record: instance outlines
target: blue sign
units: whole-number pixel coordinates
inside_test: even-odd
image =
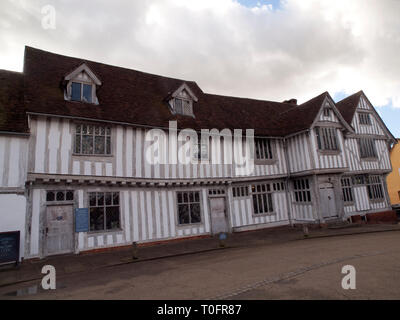
[[[88,208],[76,208],[75,211],[75,232],[88,232],[89,230],[89,212]]]

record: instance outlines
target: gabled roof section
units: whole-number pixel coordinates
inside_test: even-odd
[[[84,61],[80,66],[76,68],[76,69],[65,76],[65,80],[69,80],[68,81],[73,79],[79,74],[84,71],[85,72],[86,72],[91,79],[92,79],[95,84],[100,86],[101,85],[101,81],[100,80],[95,74],[87,65]]]
[[[193,93],[189,86],[184,82],[179,88],[172,93],[171,97],[175,98],[176,97],[180,94],[179,93],[183,91],[184,89],[187,92],[193,101],[197,102],[198,100],[197,96]]]
[[[360,102],[360,98],[364,98],[369,105],[372,112],[384,131],[385,131],[387,136],[392,142],[396,142],[396,139],[387,127],[379,115],[376,111],[375,108],[362,90],[361,90],[356,93],[336,103],[339,110],[342,114],[346,121],[351,125],[354,115]]]
[[[0,70],[0,132],[17,133],[27,133],[29,132],[27,120],[23,104],[23,75],[22,73],[3,70]]]
[[[336,105],[343,117],[349,125],[351,125],[353,117],[357,107],[360,100],[360,98],[363,93],[364,92],[360,91],[356,93],[345,98],[338,102],[336,102]]]

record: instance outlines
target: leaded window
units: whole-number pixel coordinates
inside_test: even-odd
[[[262,138],[256,138],[254,139],[255,145],[256,159],[262,160],[273,159],[273,154],[271,146],[271,141],[270,139]]]
[[[56,202],[73,201],[74,199],[74,192],[70,190],[50,190],[46,192],[46,201],[49,202]]]
[[[307,203],[311,202],[311,191],[310,186],[309,179],[305,178],[303,179],[297,179],[293,181],[293,185],[294,191],[295,202],[302,203]]]
[[[200,199],[200,191],[186,191],[184,192],[177,192],[178,217],[179,224],[186,224],[199,223],[201,222]]]
[[[120,229],[120,213],[119,192],[89,192],[89,202],[90,224],[90,231],[107,230]]]
[[[352,185],[352,179],[349,177],[343,177],[341,180],[342,191],[343,195],[343,199],[345,203],[348,202],[352,202],[354,201]]]
[[[375,144],[375,140],[372,138],[360,138],[358,141],[359,148],[360,152],[360,157],[363,158],[376,158],[377,156],[376,148]]]
[[[180,98],[175,98],[174,101],[174,109],[176,114],[187,115],[192,115],[192,113],[191,102],[188,100]]]
[[[377,175],[369,175],[371,176],[367,176],[367,189],[368,195],[370,200],[380,200],[384,199],[383,187],[382,186],[381,177]]]
[[[111,128],[106,126],[93,125],[81,124],[76,124],[75,145],[75,154],[94,155],[111,155]]]
[[[270,184],[269,183],[267,184],[260,184],[252,185],[251,188],[253,203],[253,211],[255,215],[260,214],[272,213],[274,212],[272,196],[272,189]]]
[[[318,147],[319,150],[339,150],[338,144],[337,133],[336,128],[318,127],[315,128],[316,132]]]
[[[209,144],[208,137],[200,137],[198,140],[197,144],[193,144],[192,155],[193,159],[196,160],[208,160],[209,158]]]

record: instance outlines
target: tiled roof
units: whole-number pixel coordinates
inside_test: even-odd
[[[336,102],[336,105],[343,117],[350,126],[358,104],[361,96],[364,92],[360,91],[338,102]]]
[[[179,128],[192,128],[196,130],[213,128],[220,129],[226,128],[233,129],[255,129],[256,135],[267,136],[283,136],[309,128],[313,122],[324,99],[328,93],[326,92],[298,106],[287,103],[232,97],[204,93],[196,82],[160,76],[133,70],[61,55],[29,47],[25,47],[24,73],[11,76],[8,87],[13,87],[13,92],[1,92],[2,96],[12,94],[10,98],[2,97],[2,99],[18,99],[14,102],[19,106],[23,91],[25,112],[31,112],[119,122],[156,127],[168,127],[168,121],[177,119]],[[64,77],[85,62],[103,84],[97,89],[98,105],[88,103],[64,101]],[[177,89],[184,81],[199,99],[194,104],[193,109],[195,117],[176,115],[171,114],[165,98]],[[8,126],[15,131],[26,130],[19,118],[14,127],[14,122],[6,121]],[[20,86],[23,77],[23,89]],[[21,96],[16,96],[17,91]]]

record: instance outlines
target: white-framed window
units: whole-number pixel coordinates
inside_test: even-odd
[[[90,231],[111,230],[120,229],[120,213],[119,192],[89,192],[89,209],[90,227]]]
[[[273,213],[274,211],[271,186],[268,182],[267,184],[259,184],[253,185],[251,186],[251,190],[253,202],[253,212],[255,215],[260,214],[264,214]]]
[[[283,182],[275,182],[277,183],[273,183],[273,190],[276,191],[284,191],[285,189],[285,183]]]
[[[341,178],[341,182],[343,197],[343,201],[348,203],[352,203],[354,201],[352,185],[352,181],[351,177],[343,177]]]
[[[367,190],[368,196],[370,200],[383,200],[384,198],[383,185],[382,187],[381,177],[377,175],[370,175],[366,177],[367,186]]]
[[[336,128],[322,127],[316,127],[315,130],[317,139],[318,149],[321,150],[333,150],[331,151],[339,150],[337,135],[337,132]]]
[[[359,138],[358,141],[359,149],[361,158],[375,158],[377,157],[377,153],[375,144],[375,140],[372,138]]]
[[[218,189],[209,189],[208,194],[211,196],[225,195],[225,190],[220,188],[216,188]]]
[[[329,117],[330,115],[330,109],[328,108],[324,108],[323,111],[323,116],[325,117]]]
[[[256,138],[254,139],[255,147],[255,151],[256,159],[259,160],[266,160],[273,159],[273,155],[272,146],[271,140],[266,138]]]
[[[354,175],[356,176],[352,176],[352,184],[355,185],[365,185],[365,175]]]
[[[359,114],[359,120],[360,124],[365,125],[369,125],[373,124],[371,122],[370,114],[369,113],[361,112]]]
[[[177,192],[178,219],[178,223],[181,225],[197,223],[201,223],[201,216],[200,195],[200,191],[185,191],[181,192]]]
[[[293,180],[293,185],[295,202],[300,203],[307,203],[311,202],[311,190],[309,180],[310,179],[304,178],[300,179]]]
[[[79,101],[91,103],[93,102],[93,84],[86,83],[80,82],[72,81],[71,86],[71,101]]]
[[[76,124],[75,141],[75,154],[90,155],[111,155],[111,128],[107,126],[96,125],[82,124]]]
[[[232,188],[233,197],[235,198],[242,197],[248,197],[249,195],[249,187],[247,186],[237,186]]]

